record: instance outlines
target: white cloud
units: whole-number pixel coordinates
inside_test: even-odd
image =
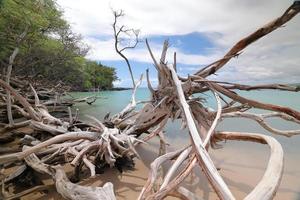
[[[160,35],[179,34],[184,34],[196,31],[203,32],[217,32],[227,35],[219,39],[226,44],[229,38],[231,43],[242,36],[281,14],[293,1],[263,0],[246,1],[230,0],[217,1],[195,0],[188,0],[184,1],[176,0],[166,0],[162,1],[158,0],[147,1],[133,0],[63,0],[58,0],[58,4],[65,10],[65,15],[68,20],[72,22],[74,29],[84,35],[95,35],[112,34],[111,26],[113,19],[111,8],[116,9],[123,9],[127,15],[124,19],[124,23],[133,27],[140,28],[145,35],[151,35],[156,34]]]
[[[94,60],[122,60],[122,58],[115,52],[114,47],[114,41],[113,39],[102,41],[104,40],[98,40],[94,38],[88,38],[84,40],[92,49],[87,57]],[[199,65],[208,64],[220,58],[224,54],[218,51],[207,56],[201,55],[185,54],[179,48],[170,47],[168,50],[167,58],[170,62],[173,60],[173,56],[174,52],[177,52],[177,63],[183,63],[189,65]],[[147,49],[143,43],[140,43],[141,48],[137,48],[133,50],[129,50],[124,53],[129,59],[142,62],[152,62],[151,58]],[[162,44],[150,43],[151,48],[154,55],[158,60],[161,53]]]
[[[88,58],[103,60],[121,60],[114,51],[113,46],[113,41],[109,39],[105,40],[96,39],[97,36],[108,36],[112,34],[112,30],[111,26],[113,18],[111,8],[124,10],[126,14],[123,22],[130,27],[141,28],[143,36],[156,35],[171,35],[185,34],[197,31],[203,33],[213,41],[216,46],[216,51],[212,51],[210,55],[191,55],[183,53],[180,49],[172,48],[171,47],[169,57],[172,62],[172,52],[177,50],[178,62],[191,65],[198,65],[207,64],[221,57],[223,53],[231,47],[235,42],[276,17],[282,14],[284,10],[294,1],[262,0],[241,1],[237,0],[209,1],[201,0],[188,0],[184,1],[176,0],[154,0],[150,1],[130,0],[57,0],[58,4],[65,10],[65,16],[71,23],[74,31],[81,33],[93,49]],[[300,17],[296,16],[292,21],[288,22],[287,27],[278,30],[257,42],[245,50],[245,51],[239,58],[234,60],[220,72],[219,78],[239,80],[258,80],[269,81],[276,80],[284,82],[300,80],[300,69],[299,71],[300,58],[299,54],[300,50]],[[138,61],[151,62],[149,55],[145,47],[140,48],[126,53],[131,59]],[[157,56],[160,55],[160,44],[152,44],[153,51]],[[238,73],[238,76],[230,76],[232,70]],[[188,71],[189,69],[182,67],[182,69]],[[196,70],[195,67],[189,70]]]
[[[132,83],[131,79],[126,78],[124,79],[120,79],[113,82],[113,85],[116,87],[121,87],[125,85],[130,85]]]

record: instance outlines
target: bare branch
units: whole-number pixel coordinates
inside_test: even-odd
[[[171,72],[174,83],[175,83],[178,95],[186,120],[195,149],[197,151],[198,161],[202,169],[204,170],[207,177],[210,182],[218,195],[221,199],[234,199],[233,195],[232,194],[215,167],[206,150],[201,138],[200,137],[189,107],[189,106],[186,101],[182,88],[181,84],[174,69],[172,67],[168,67]]]
[[[169,160],[179,155],[184,149],[182,149],[172,152],[170,152],[159,157],[154,160],[151,164],[151,169],[149,173],[148,179],[141,192],[138,199],[139,200],[145,199],[145,195],[147,195],[150,191],[154,183],[157,176],[157,174],[158,170],[161,165],[162,164],[168,160]]]
[[[269,118],[275,116],[282,116],[283,118],[287,116],[286,115],[282,113],[260,114],[249,113],[241,112],[234,112],[232,113],[226,113],[222,114],[222,118],[236,118],[234,117],[242,118],[246,118],[254,120],[258,123],[265,129],[271,132],[272,133],[284,136],[289,137],[300,134],[300,130],[289,130],[283,131],[285,130],[279,130],[270,126],[267,122],[266,124],[265,118]],[[298,123],[300,124],[298,120],[294,119],[293,121]]]
[[[28,28],[27,26],[25,29],[20,35],[17,39],[16,44],[16,46],[14,50],[9,59],[9,63],[7,69],[6,83],[9,85],[10,85],[10,79],[12,71],[12,69],[15,58],[19,52],[19,47],[22,42],[27,34]],[[7,106],[7,114],[10,127],[11,125],[12,127],[14,123],[12,113],[11,96],[10,92],[11,91],[7,90],[7,100],[6,98]]]
[[[172,177],[178,168],[188,156],[190,153],[192,149],[190,146],[189,148],[185,149],[178,157],[171,167],[168,171],[160,188],[160,190],[166,187],[167,185],[170,181]]]
[[[281,146],[278,141],[273,138],[269,136],[259,134],[251,133],[227,132],[219,132],[215,134],[217,138],[225,140],[241,140],[257,142],[269,145],[271,154],[269,160],[268,165],[263,177],[253,190],[245,198],[245,200],[255,200],[260,199],[271,200],[274,196],[280,183],[283,171],[283,151]]]
[[[113,121],[122,119],[122,118],[126,117],[127,114],[134,110],[137,104],[136,102],[135,95],[136,97],[136,92],[139,86],[141,85],[143,77],[143,74],[141,74],[140,78],[136,84],[135,85],[133,89],[131,100],[129,104],[120,112],[118,113],[114,116],[113,117]]]
[[[116,51],[125,61],[128,67],[132,81],[133,85],[133,87],[135,87],[135,83],[132,70],[130,63],[128,59],[122,52],[127,49],[131,49],[135,48],[140,41],[139,40],[139,30],[131,29],[123,29],[126,27],[123,25],[119,28],[117,27],[117,23],[119,18],[124,16],[124,13],[121,9],[118,13],[118,11],[113,11],[114,17],[114,21],[113,25],[114,37],[115,42],[114,45]],[[130,43],[126,46],[120,49],[119,46],[121,38],[120,39],[122,33],[125,34],[129,35],[129,36],[133,34],[135,38],[134,40],[134,44],[132,46]]]
[[[149,90],[152,94],[153,96],[155,92],[151,84],[149,74],[149,69],[146,70],[147,85]]]
[[[30,83],[30,87],[34,95],[35,101],[35,106],[39,106],[40,105],[40,101],[38,95],[36,91]]]
[[[214,131],[221,116],[222,110],[222,108],[220,98],[218,94],[213,90],[212,91],[215,97],[217,104],[217,111],[216,116],[210,128],[207,133],[207,135],[203,143],[203,147],[204,146],[206,147],[210,140]]]
[[[13,63],[15,58],[19,51],[19,49],[20,48],[16,47],[13,52],[9,59],[9,64],[7,70],[6,82],[9,86],[10,84],[10,80],[12,69]],[[12,111],[11,107],[12,109],[11,100],[11,95],[9,90],[7,90],[7,101],[6,99],[7,105],[7,114],[10,127],[11,125],[12,127],[14,123],[12,115]]]
[[[1,87],[2,87],[9,91],[22,105],[29,114],[30,115],[32,119],[34,119],[38,121],[39,119],[35,111],[32,107],[27,101],[24,97],[23,97],[9,85],[7,83],[0,79],[0,83]]]
[[[211,83],[214,89],[220,92],[226,96],[230,98],[243,104],[247,104],[250,106],[257,108],[274,111],[281,112],[285,113],[297,119],[298,120],[300,120],[300,114],[299,112],[287,107],[280,106],[271,104],[267,104],[252,100],[242,97],[231,91],[226,89],[221,86],[217,84]]]
[[[158,72],[159,70],[160,72],[160,66],[156,60],[153,54],[147,39],[146,40],[146,45],[150,54],[151,57],[154,63],[154,65]]]
[[[250,91],[253,90],[263,90],[270,89],[274,90],[291,91],[296,92],[300,91],[300,87],[299,86],[295,86],[280,84],[271,84],[253,85],[249,85],[233,83],[221,81],[216,81],[204,79],[201,77],[193,75],[192,77],[194,82],[199,83],[217,83],[222,84],[221,86],[229,90],[235,90],[233,89]],[[209,88],[201,88],[201,90],[195,90],[194,93],[209,91]],[[182,79],[185,80],[187,79]]]
[[[296,15],[300,12],[300,7],[297,2],[296,0],[293,5],[292,5],[285,11],[283,15],[276,19],[270,22],[261,28],[244,38],[234,45],[231,49],[224,57],[224,58],[204,69],[198,72],[194,74],[202,77],[206,77],[212,74],[213,74],[220,69],[233,57],[240,53],[240,51],[247,47],[247,46],[280,27],[286,23],[290,20]]]
[[[250,91],[251,90],[269,89],[270,89],[286,91],[292,91],[296,92],[300,91],[300,87],[296,86],[285,85],[281,84],[272,84],[260,85],[256,85],[250,86],[252,85],[245,85],[232,83],[228,83],[226,84],[230,84],[230,86],[227,86],[223,85],[224,88],[229,89],[234,89]],[[223,82],[225,83],[227,82]]]

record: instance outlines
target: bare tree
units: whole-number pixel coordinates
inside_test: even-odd
[[[140,42],[139,37],[140,30],[131,28],[128,28],[124,25],[118,26],[117,24],[119,19],[124,16],[124,14],[123,10],[119,10],[121,11],[113,11],[114,19],[113,27],[114,35],[114,39],[115,41],[114,46],[116,51],[125,61],[128,67],[132,81],[133,85],[133,87],[135,87],[135,83],[133,74],[132,69],[130,63],[128,59],[124,54],[123,51],[124,51],[128,49],[134,49],[138,44]]]

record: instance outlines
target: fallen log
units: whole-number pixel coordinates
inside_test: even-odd
[[[74,200],[97,200],[101,199],[106,200],[116,200],[113,190],[113,186],[110,182],[106,183],[103,187],[91,187],[78,185],[70,182],[61,166],[50,166],[45,164],[41,162],[35,154],[31,154],[25,158],[26,163],[32,167],[32,168],[41,173],[45,173],[51,175],[55,182],[57,192],[61,194],[64,198]]]
[[[185,78],[179,77],[176,70],[178,66],[176,54],[174,54],[172,66],[166,60],[169,45],[167,41],[163,44],[161,56],[159,62],[154,56],[147,40],[146,44],[158,74],[158,88],[153,88],[150,81],[148,71],[146,72],[147,84],[152,98],[146,102],[140,102],[135,99],[136,92],[142,80],[142,75],[139,81],[135,81],[132,75],[133,89],[131,100],[122,111],[110,117],[106,116],[104,122],[90,116],[94,123],[84,123],[79,120],[77,111],[74,117],[70,108],[68,111],[69,115],[67,119],[60,119],[50,114],[46,106],[71,105],[75,102],[82,102],[93,103],[97,97],[78,99],[70,102],[61,100],[59,95],[54,95],[52,90],[37,90],[32,86],[30,92],[12,88],[20,82],[17,81],[15,85],[0,80],[2,109],[8,106],[6,95],[7,90],[11,95],[11,107],[29,120],[19,123],[11,123],[3,128],[9,130],[30,124],[31,128],[35,130],[37,138],[31,138],[20,145],[31,144],[20,152],[5,154],[0,156],[0,165],[6,166],[13,165],[18,161],[25,162],[37,172],[50,175],[55,182],[57,191],[66,199],[115,199],[112,183],[108,183],[101,187],[89,187],[71,183],[66,174],[62,165],[67,162],[71,164],[75,177],[79,178],[84,166],[89,170],[90,176],[94,176],[99,168],[112,167],[123,162],[119,160],[128,160],[132,161],[133,157],[139,157],[139,152],[135,149],[136,145],[142,144],[155,137],[159,137],[160,141],[159,155],[150,166],[149,176],[140,194],[138,199],[162,199],[171,195],[184,199],[197,199],[196,194],[180,185],[196,165],[201,168],[207,180],[220,199],[235,199],[208,153],[209,147],[216,148],[218,140],[243,140],[267,144],[271,150],[268,166],[263,177],[245,199],[273,199],[280,184],[283,171],[283,151],[280,144],[273,137],[254,133],[222,132],[216,130],[218,124],[221,119],[225,120],[230,117],[248,118],[254,120],[269,132],[289,137],[299,134],[299,130],[290,130],[286,131],[275,129],[264,120],[268,118],[276,117],[299,124],[300,118],[300,112],[287,107],[264,103],[246,98],[238,94],[235,89],[243,90],[272,89],[298,92],[300,88],[276,84],[252,86],[218,81],[210,81],[208,77],[221,69],[230,59],[240,54],[240,51],[252,43],[273,31],[293,18],[300,10],[300,4],[297,0],[283,15],[238,42],[223,58],[200,70],[195,74]],[[169,120],[179,120],[183,128],[188,127],[190,142],[186,148],[168,152],[166,146],[167,142],[162,132]],[[216,101],[216,110],[210,108],[205,105],[202,98],[194,97],[193,94],[206,92],[211,91]],[[275,111],[274,113],[258,114],[245,112],[252,108]],[[174,162],[165,175],[161,169],[161,165],[167,161]],[[144,133],[150,134],[141,139],[137,138]],[[142,109],[138,110],[137,103],[143,103]],[[129,60],[122,56],[128,64],[132,76]],[[117,18],[122,16],[115,15],[115,26]],[[222,100],[226,105],[221,105]],[[10,115],[9,111],[4,114]]]

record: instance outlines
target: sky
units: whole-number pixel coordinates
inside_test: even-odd
[[[125,16],[117,22],[129,28],[140,29],[140,40],[147,38],[156,58],[159,58],[164,40],[168,39],[170,44],[167,59],[169,64],[173,62],[173,53],[177,52],[177,69],[179,75],[186,76],[219,59],[239,40],[280,15],[294,2],[289,0],[226,0],[218,1],[196,0],[153,0],[149,1],[135,0],[57,0],[58,5],[64,10],[64,18],[69,21],[74,32],[81,34],[85,43],[89,45],[91,49],[86,58],[98,61],[105,65],[115,67],[120,80],[114,82],[115,87],[130,87],[132,83],[130,77],[128,69],[121,57],[117,55],[114,49],[113,28],[112,30],[113,17],[112,10],[124,10]],[[245,49],[239,57],[233,59],[215,75],[209,79],[251,84],[278,83],[300,83],[300,16],[295,17],[285,25]],[[135,80],[149,67],[151,80],[153,85],[157,84],[156,72],[144,42],[140,42],[134,50],[129,50],[124,52],[131,62]]]

